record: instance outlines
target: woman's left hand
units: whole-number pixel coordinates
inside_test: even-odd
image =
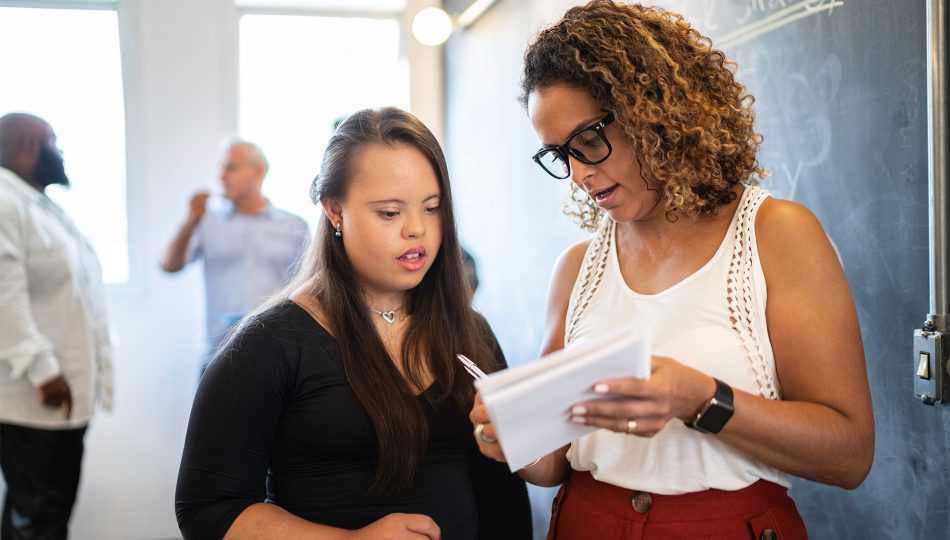
[[[690,422],[702,407],[715,393],[715,383],[713,378],[667,357],[653,356],[651,360],[651,375],[650,379],[624,378],[604,380],[594,386],[594,392],[611,396],[613,398],[575,403],[571,409],[571,421],[578,423],[595,426],[622,433],[651,437],[660,431],[673,417]]]

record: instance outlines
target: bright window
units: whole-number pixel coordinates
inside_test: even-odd
[[[25,112],[41,117],[52,125],[64,154],[66,171],[73,187],[67,191],[51,185],[46,193],[62,206],[95,247],[101,261],[105,283],[125,283],[129,274],[126,198],[125,125],[117,14],[112,9],[47,9],[0,7],[0,73],[4,73],[0,91],[0,115],[12,112]]]
[[[363,11],[386,12],[397,14],[405,10],[406,0],[236,0],[235,4],[242,8],[319,10],[330,11]]]
[[[240,20],[240,132],[243,137],[260,145],[270,161],[270,172],[264,184],[264,192],[275,205],[302,216],[313,225],[319,215],[309,200],[309,187],[320,166],[323,152],[336,120],[358,109],[391,105],[409,109],[408,66],[401,55],[399,22],[394,18],[324,17],[320,16],[244,14]]]

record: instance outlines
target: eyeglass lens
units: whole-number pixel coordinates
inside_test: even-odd
[[[539,164],[550,174],[558,178],[566,178],[570,174],[568,162],[561,158],[560,152],[556,149],[550,149],[539,154],[538,159]]]
[[[596,164],[606,159],[610,152],[610,147],[600,130],[594,127],[590,127],[575,134],[560,148],[549,148],[539,153],[537,159],[540,165],[551,175],[560,179],[567,178],[570,174],[570,164],[561,150],[565,149],[578,160],[590,164]]]
[[[606,158],[609,152],[609,147],[603,137],[599,130],[591,128],[580,132],[575,135],[569,143],[569,149],[570,153],[582,161],[587,163],[594,164]]]

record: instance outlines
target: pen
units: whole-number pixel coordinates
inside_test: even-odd
[[[474,362],[462,354],[457,354],[456,356],[458,360],[462,363],[466,370],[473,378],[478,379],[486,379],[488,376],[483,372],[480,369]]]

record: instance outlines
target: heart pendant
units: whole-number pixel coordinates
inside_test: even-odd
[[[395,311],[387,311],[378,313],[387,323],[392,324],[394,323],[396,316]]]

